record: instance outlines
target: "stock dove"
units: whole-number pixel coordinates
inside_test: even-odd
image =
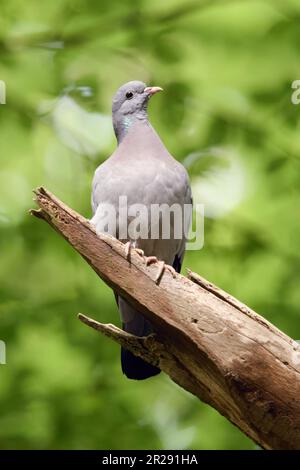
[[[186,237],[182,230],[180,237],[175,238],[174,229],[176,212],[171,220],[170,237],[163,240],[162,235],[161,219],[159,219],[159,236],[151,239],[150,223],[151,217],[151,206],[166,204],[169,209],[174,203],[183,209],[184,205],[191,206],[192,200],[188,174],[183,166],[171,156],[148,120],[147,109],[149,98],[162,89],[158,87],[148,87],[140,81],[131,81],[120,87],[113,99],[112,108],[113,125],[118,144],[113,154],[102,164],[97,168],[93,179],[92,190],[92,201],[93,217],[91,221],[95,226],[97,232],[107,232],[127,243],[128,247],[133,247],[143,251],[149,262],[155,262],[157,258],[180,272],[185,249]],[[120,199],[126,195],[127,207],[136,204],[143,204],[147,213],[145,221],[148,237],[133,238],[128,230],[127,225],[132,221],[132,217],[126,217],[126,227],[121,226],[120,218],[108,227],[105,209],[108,205],[114,208],[118,217],[120,210]],[[124,331],[139,336],[146,336],[153,332],[151,324],[123,298],[116,295]],[[145,379],[159,373],[160,369],[151,365],[122,348],[121,355],[122,372],[129,378],[138,380]],[[185,227],[189,226],[190,220],[184,220]],[[123,230],[124,237],[120,235]],[[191,218],[191,212],[187,218]]]

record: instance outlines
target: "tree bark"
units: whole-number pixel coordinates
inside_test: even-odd
[[[145,257],[131,249],[130,260],[126,259],[124,244],[107,235],[98,236],[88,221],[65,205],[47,190],[39,187],[35,192],[39,210],[31,210],[32,214],[45,220],[72,245],[106,283],[142,312],[152,322],[156,334],[142,338],[131,335],[110,324],[104,325],[79,313],[80,320],[116,341],[147,361],[161,368],[176,383],[216,409],[264,449],[300,449],[300,346],[277,328],[242,303],[193,272],[188,271],[188,278],[165,270],[157,282],[157,276],[162,264],[156,263],[146,266]]]

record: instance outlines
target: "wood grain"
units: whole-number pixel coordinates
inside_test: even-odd
[[[132,250],[130,260],[126,259],[124,245],[119,241],[107,235],[98,236],[87,220],[69,208],[43,187],[35,191],[39,211],[31,210],[32,214],[46,221],[71,244],[106,283],[136,307],[151,321],[155,328],[155,334],[147,338],[138,338],[124,332],[113,325],[104,325],[81,314],[80,320],[131,350],[135,354],[160,367],[176,383],[216,409],[262,447],[266,449],[300,449],[300,346],[269,322],[248,307],[197,274],[189,271],[187,278],[179,274],[173,275],[166,269],[159,283],[155,282],[160,263],[146,265],[144,257]]]

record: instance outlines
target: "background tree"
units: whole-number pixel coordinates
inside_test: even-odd
[[[94,168],[109,155],[115,146],[110,117],[111,96],[120,84],[134,78],[162,86],[166,91],[150,105],[151,119],[172,154],[185,163],[191,173],[195,200],[206,204],[205,243],[204,250],[187,253],[185,264],[246,303],[294,338],[300,338],[299,306],[300,294],[299,157],[300,153],[299,108],[291,103],[291,83],[299,77],[299,4],[293,0],[220,2],[166,0],[147,2],[79,0],[43,2],[0,1],[0,79],[6,82],[7,104],[0,106],[1,139],[0,198],[1,261],[0,266],[0,339],[7,343],[7,365],[0,366],[0,448],[220,448],[253,448],[253,444],[213,410],[177,388],[163,375],[140,384],[125,380],[120,371],[118,347],[83,328],[73,314],[78,311],[88,312],[103,322],[118,322],[112,293],[70,248],[42,224],[38,224],[25,213],[31,205],[32,187],[44,185],[85,216],[90,217],[90,184]]]

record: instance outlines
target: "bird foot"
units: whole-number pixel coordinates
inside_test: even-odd
[[[170,265],[166,264],[165,267],[165,269],[169,271],[173,278],[175,278],[177,275],[178,274],[176,270]]]
[[[156,276],[155,282],[158,283],[162,277],[165,271],[165,270],[169,271],[173,278],[175,278],[177,273],[176,273],[175,269],[171,266],[162,261],[161,263],[160,261],[160,266],[158,270],[158,272]]]
[[[159,261],[156,256],[148,256],[150,257],[146,257],[146,266],[148,266],[155,263],[158,263],[159,265],[157,275],[156,273],[155,283],[159,283],[159,282],[163,275],[165,270],[168,270],[171,274],[173,278],[175,278],[177,273],[173,267],[167,264],[163,261]]]
[[[126,242],[124,246],[125,254],[125,259],[128,260],[130,259],[130,253],[132,248],[132,244],[131,241],[127,241],[129,242]]]
[[[155,283],[158,284],[158,283],[162,277],[163,273],[164,273],[165,267],[166,266],[164,261],[159,262],[160,266],[159,266],[157,274],[155,279]]]
[[[171,273],[171,274],[173,278],[175,278],[177,273],[173,267],[167,264],[163,261],[159,261],[156,256],[147,256],[149,257],[145,257],[146,266],[156,263],[160,266],[158,266],[158,271],[155,278],[155,283],[158,284],[162,277],[166,269],[167,270]],[[133,242],[130,241],[126,242],[124,247],[125,249],[125,257],[128,261],[130,258],[130,254],[133,247],[132,243]],[[143,250],[138,248],[134,248],[136,252],[139,256],[144,257],[144,252]]]
[[[150,265],[158,262],[158,260],[156,256],[150,256],[146,257],[146,266],[149,266]]]
[[[160,262],[157,258],[156,256],[149,256],[147,257],[146,258],[146,266],[148,266],[155,263],[159,263],[158,273],[157,274],[155,279],[155,283],[158,283],[161,278],[164,271],[165,265],[166,264],[162,261]]]
[[[130,255],[133,247],[135,251],[139,256],[144,257],[144,252],[143,250],[138,248],[134,248],[133,243],[131,241],[127,241],[124,246],[125,252],[125,259],[130,260]]]

